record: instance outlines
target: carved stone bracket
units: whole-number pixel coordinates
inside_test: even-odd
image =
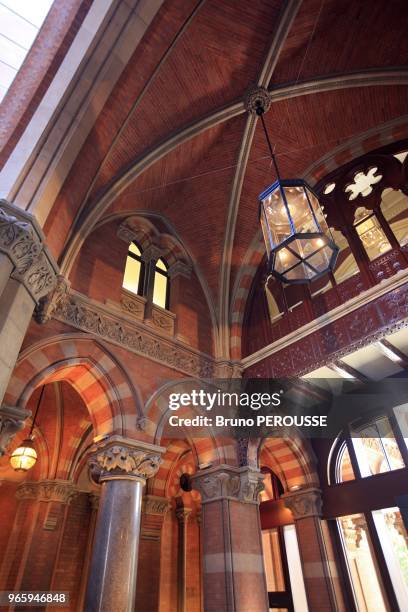
[[[0,456],[5,454],[8,447],[17,432],[24,428],[26,419],[32,415],[30,411],[14,407],[4,405],[0,407]]]
[[[33,217],[21,209],[10,204],[5,200],[0,200],[0,252],[5,253],[12,263],[14,268],[11,276],[23,284],[36,303],[54,288],[56,281],[57,267],[44,244],[44,237],[40,228]]]
[[[57,480],[42,480],[44,481],[32,482],[24,482],[17,488],[16,495],[17,499],[21,500],[30,499],[42,502],[58,502],[62,504],[69,504],[74,497],[78,494],[78,491],[73,483],[69,481]]]
[[[201,495],[203,504],[222,499],[230,499],[240,501],[246,503],[259,504],[259,495],[264,487],[263,483],[264,475],[257,470],[246,467],[237,468],[237,467],[225,465],[221,465],[215,467],[197,472],[191,478],[193,488],[199,491]]]
[[[286,493],[282,497],[286,507],[291,511],[294,518],[296,520],[314,516],[321,516],[322,502],[321,492],[319,488],[310,487],[312,488],[302,489],[298,491]]]
[[[161,456],[165,449],[161,447],[129,439],[114,435],[96,444],[93,449],[89,461],[92,477],[100,482],[108,480],[121,478],[145,480],[154,476],[157,472],[162,461]]]
[[[170,504],[169,499],[158,496],[150,495],[146,495],[143,497],[142,508],[142,513],[150,515],[165,515],[170,508]]]
[[[175,513],[177,519],[180,524],[186,525],[189,518],[192,512],[192,508],[183,507],[180,507],[176,508]]]
[[[34,316],[38,323],[43,324],[51,319],[59,303],[63,301],[68,295],[70,287],[70,283],[63,275],[58,275],[56,279],[55,289],[40,299],[35,309]]]

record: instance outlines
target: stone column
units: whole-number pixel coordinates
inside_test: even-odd
[[[4,200],[0,200],[0,405],[2,401],[24,337],[35,307],[55,286],[57,267],[44,244],[44,236],[39,226],[33,217],[21,209],[10,204]]]
[[[136,584],[143,488],[147,479],[155,475],[159,468],[164,448],[117,436],[112,436],[95,445],[90,461],[91,471],[102,485],[85,603],[85,610],[89,612],[133,612],[135,604]]]
[[[2,589],[17,590],[50,590],[54,569],[63,532],[67,506],[78,492],[72,482],[60,480],[45,480],[36,482],[24,482],[17,489],[16,496],[19,501],[13,526],[3,558],[0,575],[0,585]]]
[[[8,446],[17,432],[24,428],[25,424],[25,419],[31,415],[30,411],[10,406],[2,405],[0,408],[0,456],[5,454]]]
[[[161,539],[163,522],[170,505],[168,500],[162,497],[151,495],[145,495],[143,499],[142,508],[141,533],[139,553],[135,610],[143,610],[143,612],[157,612],[159,608],[161,572]]]
[[[192,486],[201,493],[202,501],[203,573],[204,601],[205,612],[264,612],[269,610],[265,575],[264,570],[258,496],[263,487],[263,474],[256,470],[246,467],[239,468],[226,465],[222,465],[200,471],[191,478]]]
[[[187,577],[186,573],[187,565],[187,551],[186,547],[187,541],[187,532],[189,516],[191,515],[191,509],[180,505],[175,512],[179,527],[178,532],[178,612],[186,612],[186,595]]]
[[[328,526],[321,519],[322,499],[320,490],[313,487],[287,493],[282,496],[285,506],[290,509],[295,520],[296,530],[307,598],[310,612],[331,612],[339,610],[345,610],[344,603],[341,593],[341,585],[334,555],[331,550],[328,531],[324,528]]]

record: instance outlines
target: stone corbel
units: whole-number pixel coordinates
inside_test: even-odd
[[[5,200],[0,200],[0,252],[4,253],[10,260],[13,266],[11,276],[23,284],[32,297],[36,304],[55,287],[58,268],[44,243],[45,239],[41,229],[35,219],[25,211],[9,203]]]
[[[245,467],[238,468],[234,466],[220,465],[213,468],[202,470],[191,476],[192,487],[200,492],[203,504],[216,501],[222,499],[230,499],[246,503],[259,504],[259,495],[264,487],[263,483],[264,475],[258,470],[253,468]]]
[[[162,461],[161,456],[165,449],[162,447],[131,439],[125,438],[121,436],[113,435],[95,444],[91,451],[91,455],[89,461],[92,478],[101,484],[104,481],[116,479],[136,479],[144,481],[154,476],[157,472]]]
[[[40,299],[35,309],[34,316],[38,323],[43,324],[50,320],[58,307],[69,295],[70,283],[63,275],[57,275],[56,282],[54,290],[50,292],[45,296]]]
[[[9,406],[3,405],[0,408],[0,456],[4,455],[9,445],[17,432],[24,428],[26,419],[31,416],[31,411]]]
[[[322,511],[322,501],[321,490],[315,487],[309,487],[306,489],[301,489],[297,491],[284,494],[281,499],[283,500],[285,505],[292,513],[294,519],[297,520],[315,516],[320,518]]]

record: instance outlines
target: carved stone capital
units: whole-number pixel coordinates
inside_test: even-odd
[[[185,525],[187,522],[192,512],[191,508],[184,507],[180,507],[175,509],[175,514],[178,521],[181,525]]]
[[[32,415],[30,411],[10,406],[2,405],[0,408],[0,456],[4,455],[9,445],[17,432],[23,429],[25,425],[25,419]]]
[[[246,467],[237,468],[237,467],[225,465],[221,465],[213,468],[202,470],[191,476],[191,481],[193,488],[199,491],[201,495],[203,504],[221,499],[231,499],[240,501],[244,503],[259,504],[259,495],[264,487],[263,483],[264,475],[260,471]]]
[[[14,267],[11,276],[23,284],[36,303],[54,288],[56,281],[57,266],[44,245],[44,237],[41,230],[33,217],[21,209],[10,204],[5,200],[0,200],[0,251],[8,256]]]
[[[93,449],[92,454],[89,460],[92,475],[97,481],[101,482],[114,479],[136,479],[144,481],[154,476],[157,472],[162,461],[161,454],[166,450],[161,447],[114,435],[96,444]]]
[[[63,504],[69,504],[74,497],[78,494],[78,492],[74,484],[69,481],[57,480],[43,480],[45,481],[31,482],[25,482],[19,485],[16,492],[17,499],[21,500],[30,499],[42,502],[57,502]]]
[[[182,261],[177,261],[171,265],[168,270],[168,274],[170,279],[174,279],[179,276],[182,276],[190,280],[192,270],[192,266]]]
[[[256,115],[259,107],[262,107],[264,114],[268,111],[271,105],[271,98],[270,94],[267,89],[261,86],[255,86],[248,91],[245,96],[244,101],[245,109],[251,114]]]
[[[46,295],[40,299],[36,307],[34,315],[37,322],[43,324],[50,320],[58,306],[61,303],[66,299],[69,293],[70,283],[64,276],[58,275],[56,278],[56,283],[54,289]]]
[[[142,513],[150,515],[165,515],[170,507],[170,503],[168,499],[159,496],[149,495],[144,495],[142,503]]]
[[[143,252],[141,256],[142,262],[143,260],[146,264],[152,261],[156,262],[157,261],[162,257],[163,253],[162,249],[161,249],[157,246],[153,244],[152,244],[146,248]]]
[[[314,516],[321,516],[322,504],[322,498],[320,489],[313,487],[306,489],[302,489],[298,491],[286,493],[282,497],[286,507],[291,511],[294,518],[296,520]]]

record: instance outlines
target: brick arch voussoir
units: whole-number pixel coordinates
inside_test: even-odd
[[[71,384],[82,398],[89,412],[93,426],[97,435],[115,433],[126,435],[134,435],[136,421],[141,412],[141,401],[139,392],[133,385],[120,365],[109,353],[94,341],[82,338],[72,338],[54,337],[31,347],[22,353],[13,372],[5,397],[6,403],[24,407],[35,388],[41,385],[60,380],[65,380]]]

